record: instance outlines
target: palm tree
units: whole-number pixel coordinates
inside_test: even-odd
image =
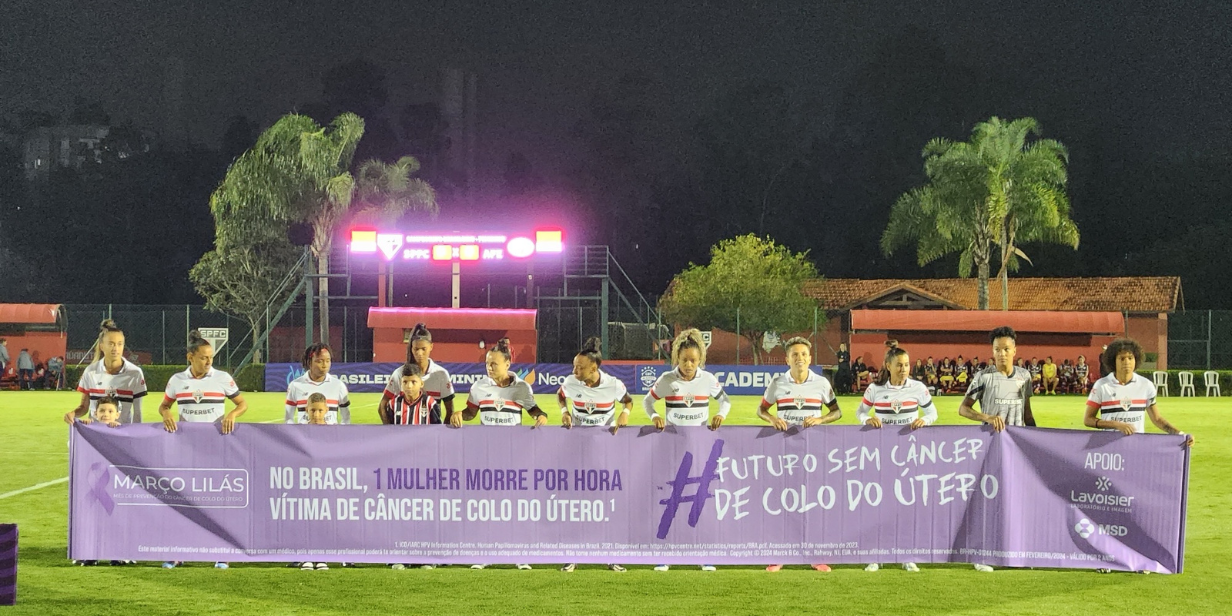
[[[1028,242],[1045,241],[1077,247],[1079,231],[1069,216],[1069,203],[1065,193],[1067,155],[1064,146],[1050,139],[1027,143],[1028,136],[1038,133],[1038,124],[1031,117],[1007,122],[995,117],[974,127],[970,142],[954,142],[934,138],[923,151],[929,184],[902,195],[892,208],[890,219],[881,241],[882,251],[889,257],[897,247],[916,242],[918,264],[924,265],[948,254],[959,253],[959,276],[968,277],[973,267],[977,270],[979,309],[988,309],[988,283],[993,245],[999,248],[1004,309],[1008,309],[1007,273],[1018,268],[1018,259],[1030,261],[1018,245]]]
[[[255,145],[236,160],[210,201],[216,217],[240,225],[268,225],[270,221],[297,222],[310,224],[314,233],[310,248],[315,261],[315,274],[327,274],[334,235],[342,224],[356,218],[393,221],[412,208],[436,214],[437,208],[434,191],[425,182],[411,177],[420,167],[415,159],[407,156],[392,164],[366,160],[358,170],[359,180],[349,172],[356,147],[364,131],[364,121],[356,114],[342,113],[325,128],[306,116],[291,114],[280,119],[260,136]],[[329,340],[328,277],[320,276],[318,280],[319,296],[319,332],[322,340]]]

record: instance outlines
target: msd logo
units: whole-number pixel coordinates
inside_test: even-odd
[[[1120,525],[1097,524],[1086,518],[1082,518],[1073,528],[1074,532],[1085,540],[1095,535],[1102,535],[1116,537],[1124,537],[1128,536],[1128,531],[1127,527]]]

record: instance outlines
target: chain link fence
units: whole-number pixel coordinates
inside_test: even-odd
[[[1232,370],[1232,310],[1179,311],[1168,316],[1168,368],[1176,369]]]

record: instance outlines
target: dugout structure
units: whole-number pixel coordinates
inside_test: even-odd
[[[538,337],[536,329],[536,309],[437,308],[421,307],[374,307],[369,309],[368,325],[373,331],[373,362],[404,362],[410,335],[417,323],[425,323],[431,332],[433,339],[432,359],[441,362],[483,362],[486,350],[492,348],[500,338],[509,338],[514,361],[525,363],[537,363]]]
[[[62,304],[0,304],[0,338],[6,339],[11,361],[15,364],[21,349],[27,348],[35,363],[44,362],[53,357],[65,357],[67,348],[66,322]]]

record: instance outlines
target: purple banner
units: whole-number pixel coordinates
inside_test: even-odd
[[[787,371],[783,365],[762,366],[715,365],[706,367],[720,380],[729,395],[762,395],[774,375]],[[389,377],[401,363],[333,363],[330,372],[346,382],[350,392],[379,392],[383,390]],[[666,364],[604,364],[603,370],[624,382],[631,394],[646,394],[660,374],[672,369]],[[536,394],[554,394],[562,381],[572,370],[572,364],[515,364],[510,367],[522,379],[530,382]],[[472,383],[486,375],[486,369],[483,363],[461,363],[443,362],[442,366],[449,372],[456,392],[467,393]],[[301,365],[289,363],[269,363],[265,369],[265,391],[285,391],[289,382],[306,372]]]
[[[16,601],[17,573],[18,545],[18,527],[14,524],[0,524],[0,605],[15,605]]]
[[[733,426],[718,430],[630,427],[614,435],[599,428],[543,428],[242,425],[225,437],[215,425],[183,424],[174,435],[153,424],[109,428],[76,424],[71,435],[70,558],[85,559],[450,563],[803,564],[811,563],[974,562],[997,566],[1091,568],[1181,572],[1188,456],[1181,437],[1017,428],[998,434],[973,426],[939,426],[914,431],[843,426],[777,432],[768,428]]]

